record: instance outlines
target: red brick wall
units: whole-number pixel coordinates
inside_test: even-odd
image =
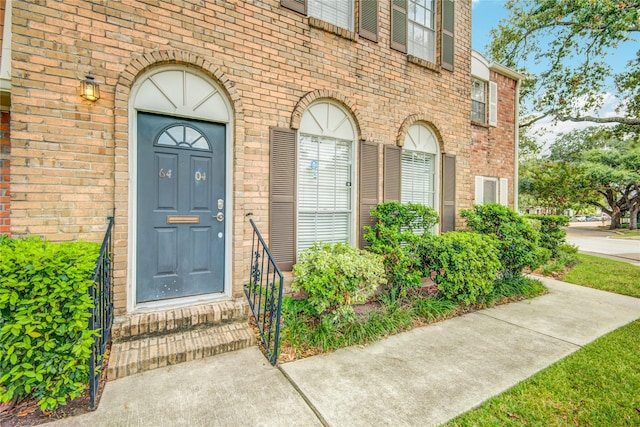
[[[10,160],[9,158],[11,150],[10,141],[10,130],[9,126],[10,120],[10,113],[7,111],[0,111],[0,234],[4,234],[11,235],[11,210],[10,187]]]
[[[515,157],[515,115],[516,81],[510,78],[492,71],[490,75],[490,80],[498,84],[498,119],[497,126],[488,126],[472,125],[471,163],[473,175],[500,178],[509,178],[509,191],[508,204],[513,208],[513,200]]]

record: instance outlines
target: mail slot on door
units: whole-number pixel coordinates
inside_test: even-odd
[[[200,224],[200,215],[167,215],[166,220],[166,224]]]

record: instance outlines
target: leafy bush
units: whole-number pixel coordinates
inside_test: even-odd
[[[558,246],[558,251],[561,252],[568,254],[577,254],[578,252],[578,247],[575,245],[567,243],[563,243]]]
[[[342,243],[330,244],[315,243],[312,247],[305,250],[300,254],[298,262],[294,265],[293,270],[295,277],[292,288],[297,291],[303,290],[307,297],[307,313],[313,316],[327,318],[326,314],[333,314],[332,320],[336,320],[350,316],[354,313],[349,304],[361,303],[371,296],[378,287],[386,283],[382,258],[378,255],[351,247]]]
[[[372,252],[383,255],[384,259],[384,266],[388,282],[389,296],[392,301],[401,296],[405,296],[408,288],[420,285],[423,274],[423,258],[426,248],[431,246],[430,240],[434,237],[430,231],[438,221],[438,214],[431,208],[423,205],[410,203],[386,202],[378,205],[371,210],[371,216],[375,218],[376,223],[373,227],[365,226],[365,239],[372,244],[367,248]]]
[[[564,271],[566,267],[570,268],[574,266],[578,263],[577,251],[577,247],[570,245],[567,244],[559,246],[557,255],[555,257],[551,262],[543,266],[542,271],[543,275],[550,275],[555,272],[560,272]]]
[[[489,305],[507,298],[531,298],[540,295],[546,291],[547,289],[539,280],[530,278],[522,275],[521,276],[499,277],[494,283],[493,290],[480,298],[480,302],[483,304]]]
[[[447,298],[470,304],[475,303],[478,297],[490,292],[493,288],[493,282],[499,274],[501,266],[495,239],[481,234],[458,231],[452,231],[437,237],[436,244],[431,247],[429,254],[429,268],[435,272],[433,280],[437,283],[439,288]]]
[[[551,257],[555,258],[559,253],[558,247],[565,243],[566,231],[560,227],[569,226],[569,217],[561,215],[526,215],[525,217],[539,221],[541,223],[539,245],[551,251]]]
[[[499,240],[498,247],[503,268],[502,275],[507,276],[518,276],[522,274],[522,270],[526,267],[534,269],[545,263],[550,258],[550,251],[539,244],[539,234],[530,223],[510,208],[497,204],[488,204],[486,205],[476,205],[473,210],[461,210],[461,216],[465,218],[470,229],[479,233],[491,236]]]
[[[29,395],[35,396],[42,410],[52,409],[81,394],[89,380],[89,364],[90,348],[95,332],[88,330],[89,308],[93,307],[88,291],[99,250],[98,244],[80,242],[55,244],[35,238],[22,239],[3,239],[0,248],[0,401],[9,401],[15,396],[23,398]]]

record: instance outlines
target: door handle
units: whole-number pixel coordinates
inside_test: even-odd
[[[222,222],[224,219],[224,214],[222,212],[218,212],[216,216],[216,219],[220,222]]]

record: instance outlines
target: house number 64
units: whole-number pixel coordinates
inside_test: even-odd
[[[198,181],[206,181],[206,173],[198,171],[196,171],[195,174],[195,180]]]
[[[158,174],[161,179],[163,178],[167,178],[171,179],[172,177],[172,170],[170,169],[166,171],[162,168],[159,170],[159,174]]]

